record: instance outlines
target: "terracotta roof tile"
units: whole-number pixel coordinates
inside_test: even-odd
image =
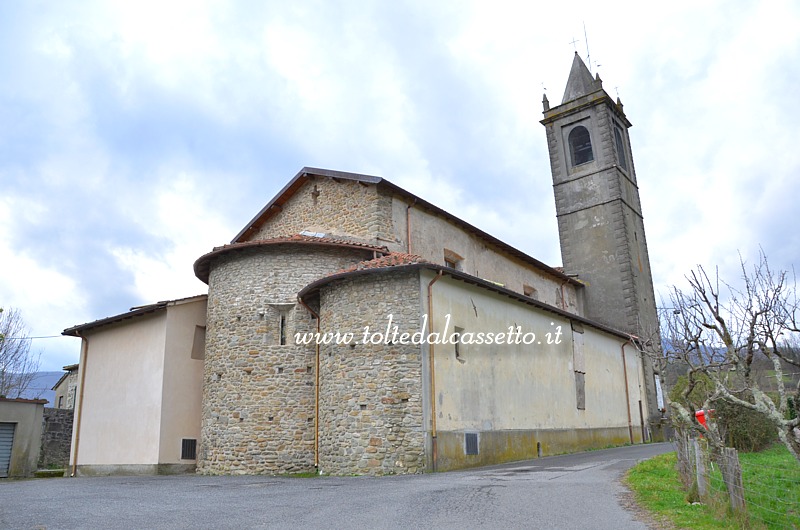
[[[222,246],[214,247],[213,251],[264,245],[276,243],[295,242],[299,242],[336,244],[361,247],[386,252],[389,250],[384,246],[379,246],[355,240],[329,237],[320,237],[297,234],[291,235],[279,236],[267,239],[263,239],[227,244]]]
[[[207,284],[211,260],[229,251],[236,251],[244,249],[262,247],[271,245],[290,244],[294,243],[329,246],[336,246],[361,249],[382,254],[390,252],[386,246],[379,246],[361,241],[342,238],[328,237],[318,237],[309,235],[295,234],[264,239],[233,243],[213,248],[213,250],[197,259],[194,264],[195,276]]]
[[[426,263],[431,263],[420,256],[416,255],[398,252],[389,252],[388,254],[371,260],[362,261],[355,265],[345,269],[336,272],[330,275],[339,274],[361,270],[395,267],[413,264]]]

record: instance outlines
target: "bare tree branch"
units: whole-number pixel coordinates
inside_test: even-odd
[[[800,367],[800,309],[794,272],[772,270],[762,249],[757,263],[748,266],[740,256],[741,275],[739,287],[721,280],[717,269],[711,277],[701,265],[686,275],[690,289],[685,291],[673,286],[669,292],[666,308],[660,312],[663,352],[658,354],[662,363],[679,363],[687,367],[688,385],[682,393],[685,404],[701,375],[709,379],[713,385],[708,398],[701,406],[705,410],[713,400],[722,400],[757,412],[769,420],[780,438],[800,463],[800,419],[789,418],[790,402],[800,403],[800,380],[794,388],[788,388],[784,379],[784,364]],[[681,424],[684,429],[690,424],[696,432],[706,432],[682,403],[672,403],[673,421]],[[754,370],[754,362],[764,358],[771,364],[771,383],[766,391],[760,387],[764,369]],[[708,439],[713,445],[719,441],[712,432]],[[767,391],[772,392],[776,398],[771,398]]]
[[[39,355],[30,353],[31,340],[30,342],[27,328],[19,312],[13,308],[6,310],[0,307],[0,397],[17,398],[23,394],[34,378],[39,368]]]

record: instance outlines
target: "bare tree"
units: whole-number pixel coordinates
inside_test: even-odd
[[[13,308],[6,310],[0,307],[0,397],[17,398],[21,396],[34,378],[39,368],[39,355],[30,353],[31,343],[26,326],[19,312]]]
[[[739,287],[721,281],[717,271],[711,276],[700,266],[686,277],[691,288],[685,292],[674,286],[669,293],[669,309],[662,312],[662,330],[665,360],[669,363],[677,362],[687,367],[688,384],[682,395],[686,399],[698,383],[710,386],[703,408],[707,410],[712,402],[721,400],[762,413],[775,428],[778,436],[800,463],[800,417],[791,418],[790,409],[800,396],[800,382],[795,388],[787,388],[784,377],[784,365],[800,366],[796,348],[800,341],[800,311],[798,305],[796,281],[793,272],[771,270],[765,255],[761,252],[757,263],[749,267],[741,259],[742,281]],[[761,355],[770,361],[777,396],[774,400],[759,385],[759,381],[753,363]],[[707,431],[697,423],[694,415],[681,404],[672,402],[670,406],[674,422],[685,427],[689,426],[699,432]],[[719,433],[712,430],[708,439],[714,445],[721,445]]]

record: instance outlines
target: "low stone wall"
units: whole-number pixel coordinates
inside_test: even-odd
[[[38,463],[39,469],[67,467],[69,463],[74,413],[69,409],[44,408],[41,447]]]

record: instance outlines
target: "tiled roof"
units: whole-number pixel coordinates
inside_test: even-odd
[[[384,246],[378,246],[355,240],[323,236],[319,237],[300,234],[279,236],[272,238],[227,244],[219,247],[214,247],[213,251],[241,248],[281,243],[291,243],[295,242],[304,243],[318,243],[362,247],[367,249],[388,252],[388,249]]]
[[[355,265],[345,269],[340,270],[332,274],[339,274],[361,270],[382,268],[403,266],[413,264],[420,264],[431,263],[420,256],[416,255],[398,252],[389,252],[388,254],[371,260],[362,261]]]
[[[211,261],[218,256],[226,252],[272,245],[289,244],[297,243],[302,244],[345,247],[346,248],[356,248],[373,251],[378,253],[385,254],[389,252],[387,247],[375,245],[355,240],[324,236],[320,237],[300,234],[279,236],[273,238],[228,244],[216,247],[210,252],[197,259],[194,264],[195,275],[203,282],[208,283],[208,279]]]
[[[170,304],[174,305],[194,299],[205,298],[207,294],[202,294],[173,300],[161,301],[155,303],[131,308],[129,312],[97,320],[65,329],[61,335],[80,337],[80,333],[91,329],[141,316],[163,310]],[[63,367],[66,370],[70,367]]]

